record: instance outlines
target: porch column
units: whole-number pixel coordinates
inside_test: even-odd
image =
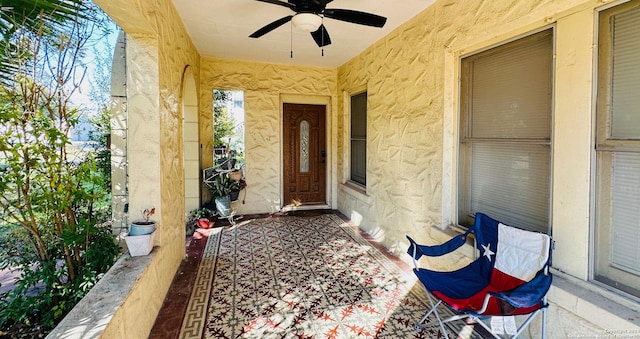
[[[111,169],[112,209],[112,234],[117,235],[127,232],[128,222],[125,212],[128,201],[127,196],[127,137],[126,75],[125,33],[120,31],[114,50],[113,56],[111,78],[111,117],[110,121],[111,133],[110,137]]]
[[[156,219],[158,230],[162,230],[159,218],[161,214],[161,173],[160,124],[158,54],[157,42],[156,38],[143,34],[128,34],[126,42],[127,91],[128,123],[127,147],[128,169],[129,220],[140,219],[142,210],[155,207],[157,213],[151,218]],[[156,236],[156,244],[159,237]]]

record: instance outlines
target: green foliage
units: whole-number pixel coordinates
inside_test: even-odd
[[[96,165],[101,177],[105,180],[104,185],[106,187],[111,187],[111,151],[109,146],[111,129],[110,124],[111,112],[105,108],[100,111],[98,115],[89,119],[89,120],[95,128],[90,132],[89,139],[97,143],[97,148],[95,154]]]
[[[239,190],[239,185],[237,181],[230,179],[226,173],[220,173],[214,177],[212,184],[210,188],[214,196],[222,197],[227,196],[234,190]]]
[[[230,117],[228,109],[225,105],[230,99],[230,92],[215,89],[214,92],[214,137],[213,144],[214,146],[225,145],[230,142],[230,138],[234,136],[235,130],[235,121]]]
[[[78,276],[70,281],[62,259],[42,261],[36,263],[30,262],[27,258],[15,257],[11,264],[23,268],[23,274],[17,284],[15,289],[0,296],[0,327],[12,323],[21,323],[28,325],[38,322],[49,328],[53,328],[58,320],[68,312],[97,282],[111,266],[119,253],[119,248],[115,245],[109,226],[98,226],[92,223],[83,225],[82,233],[66,232],[62,235],[62,241],[69,244],[84,242],[87,237],[91,244],[83,254],[87,264],[83,266]],[[19,246],[20,242],[16,242],[13,246]],[[50,249],[55,252],[55,247]]]
[[[83,16],[76,11],[71,17],[77,19],[59,27],[56,35],[43,34],[47,30],[15,29],[13,35],[4,38],[11,42],[19,65],[37,65],[37,67],[18,67],[12,81],[0,84],[0,224],[2,239],[0,268],[11,268],[21,271],[15,290],[0,296],[0,328],[14,324],[30,325],[37,323],[50,328],[74,306],[112,265],[119,251],[108,225],[97,226],[110,216],[109,180],[100,169],[97,154],[89,149],[79,153],[71,146],[70,131],[78,124],[82,112],[71,104],[70,98],[77,92],[84,76],[84,66],[81,61],[87,41],[92,33],[92,26],[77,20]]]
[[[204,208],[198,208],[191,211],[188,213],[185,224],[186,231],[186,235],[191,236],[198,227],[197,223],[199,219],[205,218],[209,219],[215,217],[216,213],[212,210],[202,207]]]
[[[53,37],[67,29],[64,23],[80,19],[87,20],[92,19],[91,8],[85,0],[55,0],[37,1],[22,0],[7,3],[3,2],[0,14],[0,81],[5,82],[13,81],[14,76],[27,66],[33,64],[25,62],[24,55],[30,51],[22,50],[19,46],[20,42],[14,39],[17,32],[21,30],[34,35]]]
[[[93,127],[89,134],[89,139],[97,144],[96,156],[97,168],[103,178],[105,178],[105,186],[111,187],[111,152],[110,148],[111,118],[111,112],[109,108],[111,97],[110,91],[112,54],[102,52],[93,45],[93,59],[94,69],[93,76],[90,83],[89,97],[94,105],[93,109],[98,113],[88,118]]]
[[[214,216],[215,212],[207,208],[202,207],[204,208],[198,208],[193,210],[189,212],[188,219],[189,220],[197,220],[203,218],[209,218]]]

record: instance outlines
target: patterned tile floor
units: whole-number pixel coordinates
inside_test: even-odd
[[[178,338],[182,323],[190,296],[193,289],[201,258],[203,252],[207,241],[206,237],[196,237],[187,239],[187,255],[181,264],[177,272],[149,337],[155,339],[165,339]],[[382,246],[374,241],[365,233],[360,231],[357,227],[353,226],[353,229],[356,230],[377,249],[386,256],[404,272],[408,280],[415,279],[410,266],[398,258],[394,256]],[[301,211],[288,214],[299,216],[312,216],[327,213],[334,213],[346,220],[344,216],[335,211]],[[266,218],[271,217],[268,215],[258,215],[249,217],[253,218]]]

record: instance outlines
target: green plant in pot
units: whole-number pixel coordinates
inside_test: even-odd
[[[142,219],[138,219],[131,222],[130,230],[129,231],[129,236],[133,236],[150,234],[154,232],[156,228],[156,222],[149,219],[155,212],[155,207],[150,209],[146,209],[141,212],[142,216]]]
[[[230,214],[231,210],[231,204],[230,195],[233,190],[237,189],[238,184],[235,180],[230,179],[226,173],[219,173],[214,179],[211,188],[214,198],[217,214],[222,217],[226,217]]]
[[[186,234],[189,236],[193,235],[193,234],[197,228],[203,228],[205,229],[214,227],[217,220],[217,217],[214,211],[204,207],[191,210],[187,216],[186,225]]]
[[[245,180],[244,179],[240,179],[238,180],[234,180],[236,183],[230,194],[231,200],[231,201],[235,201],[238,200],[240,193],[241,190],[245,189],[247,185]]]

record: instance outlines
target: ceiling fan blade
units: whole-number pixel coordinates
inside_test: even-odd
[[[369,13],[358,11],[343,9],[325,9],[323,12],[324,16],[330,18],[353,23],[377,27],[383,27],[385,24],[387,19],[384,17]]]
[[[286,7],[291,9],[295,11],[296,6],[293,4],[286,2],[275,0],[255,0],[258,1],[268,3],[269,3]]]
[[[318,47],[323,47],[328,45],[331,44],[331,40],[329,35],[324,25],[321,25],[316,31],[312,32],[311,33],[312,36],[316,43],[317,43]]]
[[[293,15],[289,15],[275,21],[261,28],[249,36],[249,37],[254,38],[258,38],[266,34],[279,27],[288,22],[292,19]]]
[[[329,3],[333,1],[334,0],[310,0],[317,5],[319,5],[323,8]]]

